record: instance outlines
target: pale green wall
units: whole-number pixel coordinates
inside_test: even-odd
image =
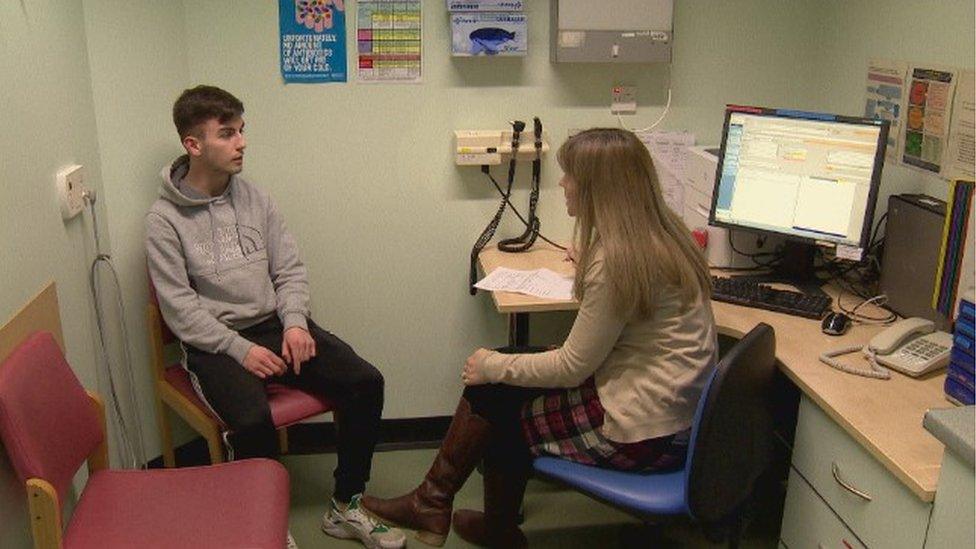
[[[866,66],[869,58],[882,58],[973,69],[976,50],[974,39],[974,20],[976,16],[976,4],[971,0],[944,0],[922,4],[904,1],[876,0],[830,0],[823,3],[823,23],[818,65],[819,81],[815,83],[824,110],[863,116]],[[887,195],[905,192],[923,192],[941,198],[946,198],[947,184],[937,177],[890,162],[885,166],[882,191],[878,204],[881,211],[887,210]]]
[[[276,4],[267,1],[236,2],[235,18],[223,17],[224,5],[216,2],[186,2],[187,44],[191,80],[214,82],[237,93],[245,103],[249,146],[245,174],[272,191],[297,238],[311,273],[314,315],[383,369],[388,381],[387,418],[449,414],[461,389],[458,372],[464,359],[475,347],[504,344],[506,322],[493,309],[488,296],[470,297],[466,291],[467,259],[472,243],[497,207],[494,191],[476,168],[456,168],[451,155],[453,129],[504,129],[507,120],[540,116],[558,146],[571,128],[617,124],[608,111],[609,88],[617,82],[639,86],[640,112],[627,122],[645,126],[657,118],[666,99],[667,66],[552,65],[548,56],[548,2],[528,3],[530,55],[523,59],[451,59],[448,19],[442,2],[429,2],[424,14],[425,36],[424,82],[416,85],[284,85],[278,72]],[[808,49],[816,34],[804,22],[815,13],[809,2],[748,2],[738,9],[714,2],[711,11],[699,3],[682,2],[677,8],[675,26],[674,109],[662,128],[692,128],[716,143],[725,100],[794,104],[793,96],[803,96],[803,106],[810,106],[814,96],[796,81],[805,74],[789,61],[791,51]],[[551,156],[545,160],[539,212],[545,234],[566,239],[572,226],[565,214],[555,161]],[[527,188],[528,165],[522,166],[520,189]],[[508,223],[498,233],[512,236],[518,228]],[[743,23],[727,30],[727,22],[741,16]],[[764,21],[756,29],[746,21]],[[524,192],[515,204],[526,203]]]
[[[96,363],[87,274],[93,251],[89,217],[79,217],[65,224],[61,218],[55,191],[55,174],[59,169],[73,163],[86,165],[89,184],[100,190],[100,167],[81,1],[36,2],[0,0],[0,169],[0,312],[0,324],[5,321],[52,278],[57,284],[67,358],[83,383],[90,388],[97,386]],[[14,475],[4,452],[0,459],[0,547],[25,546],[29,541],[24,489]]]
[[[66,163],[79,162],[89,167],[89,180],[98,190],[104,248],[110,248],[121,278],[149,455],[158,455],[143,315],[145,300],[142,215],[154,197],[159,167],[181,151],[169,120],[171,102],[182,88],[204,81],[228,88],[246,102],[249,146],[245,174],[274,194],[298,240],[310,270],[315,316],[384,370],[387,377],[387,418],[449,414],[460,390],[456,372],[471,348],[503,343],[506,325],[485,296],[469,297],[465,289],[469,248],[498,204],[490,187],[476,169],[453,166],[451,130],[503,128],[507,119],[541,117],[557,146],[571,128],[617,124],[607,108],[610,85],[619,83],[639,86],[639,114],[624,120],[631,126],[646,126],[661,114],[669,75],[666,66],[553,65],[548,62],[548,2],[530,1],[530,55],[524,59],[451,59],[447,19],[441,0],[425,1],[425,82],[417,85],[283,85],[278,71],[276,2],[260,0],[234,1],[0,0],[0,235],[0,318],[6,318],[48,279],[57,279],[69,358],[85,385],[97,386],[93,322],[86,276],[92,253],[89,218],[62,224],[54,196],[54,172]],[[693,130],[705,145],[718,142],[724,103],[743,103],[860,113],[862,108],[864,65],[869,55],[973,66],[974,20],[972,2],[824,2],[764,0],[708,1],[676,0],[672,110],[660,128]],[[0,546],[25,546],[23,496],[7,466],[0,465]],[[561,239],[569,234],[554,159],[545,159],[540,215],[545,233]],[[886,169],[886,185],[908,190],[941,189],[941,184],[902,169]],[[571,321],[571,315],[541,316],[533,326],[540,341],[557,341]],[[528,165],[522,167],[516,204],[525,205]],[[521,231],[510,221],[498,231],[504,237]]]
[[[182,4],[177,1],[155,2],[129,2],[121,0],[83,0],[95,112],[105,191],[99,199],[111,214],[108,231],[125,301],[130,350],[133,358],[133,369],[148,457],[160,456],[154,405],[145,312],[148,296],[143,237],[145,212],[158,193],[151,183],[179,145],[173,129],[171,110],[174,99],[188,84]],[[178,443],[192,438],[194,432],[179,421],[173,421]]]

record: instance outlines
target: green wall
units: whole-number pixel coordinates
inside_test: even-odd
[[[865,65],[870,56],[973,67],[974,18],[972,1],[916,4],[904,1],[676,0],[674,66],[553,65],[548,61],[548,1],[529,1],[530,55],[523,59],[457,59],[449,57],[449,30],[442,0],[425,1],[424,82],[410,85],[283,85],[278,71],[276,2],[261,0],[218,1],[0,0],[0,235],[0,318],[6,319],[50,278],[58,283],[69,360],[86,386],[101,387],[86,272],[94,254],[89,216],[62,223],[54,194],[54,172],[71,162],[87,165],[89,182],[99,193],[98,211],[104,251],[111,251],[121,282],[148,454],[159,455],[143,315],[146,300],[142,218],[156,194],[157,171],[181,150],[168,116],[172,102],[182,88],[205,82],[225,87],[245,101],[249,143],[245,175],[270,191],[280,205],[309,265],[315,318],[348,341],[386,373],[388,418],[450,414],[461,388],[457,372],[471,349],[504,343],[506,323],[483,294],[472,298],[466,293],[467,257],[472,243],[497,207],[494,191],[476,168],[455,167],[451,152],[454,129],[503,129],[509,119],[540,116],[557,147],[570,129],[618,123],[609,113],[609,88],[615,84],[638,85],[639,114],[623,118],[628,126],[645,127],[661,115],[669,82],[674,93],[670,111],[660,128],[692,130],[702,144],[717,144],[726,102],[861,113]],[[22,490],[0,456],[0,547],[28,545]],[[564,239],[570,234],[553,157],[544,159],[540,215],[545,235]],[[941,181],[893,165],[885,168],[885,189],[945,194]],[[571,315],[538,315],[532,326],[538,342],[558,342],[571,322]],[[521,166],[516,205],[527,203],[528,165]],[[507,236],[522,232],[509,218],[497,234]]]
[[[85,39],[81,2],[17,2],[5,0],[0,1],[0,182],[0,323],[4,322],[52,279],[57,283],[63,332],[68,357],[85,386],[97,387],[95,339],[90,328],[92,311],[89,305],[87,271],[93,249],[89,219],[78,218],[66,224],[62,222],[55,192],[55,174],[59,169],[75,163],[86,165],[88,180],[100,189],[100,165]],[[0,456],[0,547],[26,546],[29,539],[24,489],[10,467],[5,451]]]

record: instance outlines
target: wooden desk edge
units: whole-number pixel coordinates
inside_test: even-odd
[[[788,366],[777,356],[778,366],[803,393],[809,398],[847,433],[853,438],[873,456],[882,463],[885,468],[897,478],[922,501],[929,503],[933,502],[935,497],[937,480],[930,486],[923,485],[893,461],[877,446],[855,428],[843,415],[839,413]],[[739,339],[746,334],[732,327],[722,326],[717,326],[718,332],[723,335]]]

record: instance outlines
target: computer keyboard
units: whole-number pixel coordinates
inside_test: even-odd
[[[825,313],[831,310],[832,299],[826,295],[812,295],[794,291],[773,289],[769,285],[746,279],[721,278],[712,276],[713,290],[712,299],[744,306],[770,310],[808,318],[819,319],[823,317]]]

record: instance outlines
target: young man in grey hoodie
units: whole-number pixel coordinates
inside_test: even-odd
[[[334,473],[335,490],[330,509],[323,517],[323,530],[337,537],[361,539],[368,547],[403,547],[404,533],[379,523],[359,509],[359,500],[368,479],[382,411],[384,382],[382,374],[338,337],[320,328],[309,317],[309,290],[306,271],[295,242],[269,195],[240,177],[245,149],[243,104],[230,93],[212,86],[200,86],[184,91],[173,107],[174,122],[186,152],[163,170],[160,195],[146,217],[146,244],[150,274],[166,324],[182,343],[186,367],[200,396],[230,428],[225,439],[232,459],[278,456],[277,438],[264,387],[270,379],[323,394],[337,403],[338,465]]]

